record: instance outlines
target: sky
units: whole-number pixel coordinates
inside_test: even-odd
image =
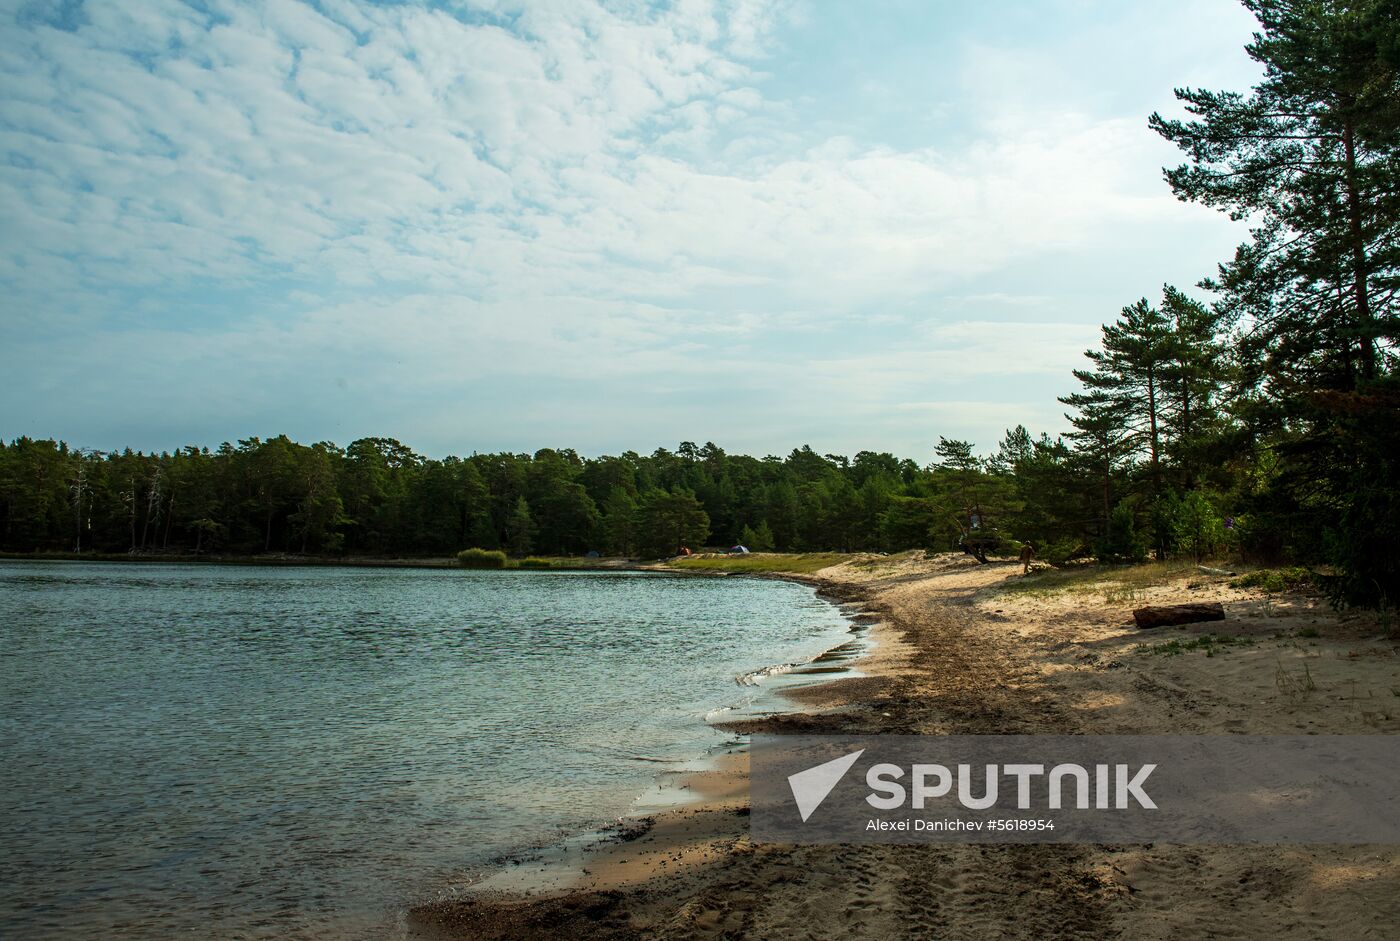
[[[1235,0],[904,2],[485,0],[439,3],[0,0],[0,437],[62,438],[80,447],[158,450],[284,433],[303,442],[391,436],[431,456],[556,447],[593,455],[711,440],[732,453],[781,454],[806,443],[824,454],[884,449],[926,463],[940,435],[992,449],[1009,426],[1059,433],[1072,370],[1123,305],[1209,276],[1246,233],[1213,210],[1176,201],[1160,174],[1181,155],[1147,128],[1150,113],[1178,114],[1174,86],[1247,89],[1260,73],[1244,52],[1255,22]]]

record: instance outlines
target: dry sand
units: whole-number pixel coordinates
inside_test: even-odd
[[[425,938],[609,939],[1048,938],[1228,939],[1400,938],[1400,848],[1387,846],[974,845],[756,846],[747,839],[746,766],[742,753],[684,782],[700,802],[650,817],[612,843],[557,854],[494,879],[466,896],[423,906],[412,913],[413,930]],[[862,557],[818,573],[810,580],[879,614],[875,651],[859,665],[865,676],[796,691],[799,713],[736,723],[734,729],[861,733],[1184,734],[1277,733],[1394,734],[1400,731],[1400,658],[1373,616],[1339,616],[1318,599],[1294,595],[1269,597],[1193,571],[1137,570],[1110,580],[1053,587],[1014,564],[978,565],[967,557]],[[1147,632],[1135,630],[1129,611],[1140,604],[1216,599],[1226,604],[1227,622]],[[1205,634],[1230,636],[1232,643],[1204,645]]]

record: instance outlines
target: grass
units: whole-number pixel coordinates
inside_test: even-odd
[[[1275,675],[1275,683],[1280,692],[1296,705],[1307,699],[1317,688],[1307,663],[1303,663],[1301,671],[1296,674],[1286,669],[1280,660],[1277,667]]]
[[[529,556],[519,560],[507,559],[504,568],[531,571],[572,571],[606,568],[612,568],[602,564],[603,560],[597,557],[571,556]]]
[[[1187,641],[1175,640],[1160,644],[1148,646],[1138,649],[1141,654],[1162,656],[1176,656],[1195,650],[1203,650],[1208,658],[1230,647],[1253,646],[1255,642],[1252,638],[1206,634]]]
[[[847,560],[848,556],[838,553],[753,553],[733,555],[708,555],[674,559],[667,563],[670,567],[682,570],[743,573],[781,573],[808,574]]]
[[[458,564],[466,568],[489,569],[501,569],[506,567],[507,559],[505,553],[498,550],[486,550],[478,548],[470,548],[457,553]]]
[[[1121,566],[1099,565],[1087,565],[1066,569],[1037,573],[1021,578],[1008,579],[998,587],[998,592],[1014,594],[1049,595],[1064,593],[1103,593],[1110,603],[1139,601],[1139,592],[1148,588],[1166,584],[1183,575],[1195,571],[1195,563],[1180,561]]]

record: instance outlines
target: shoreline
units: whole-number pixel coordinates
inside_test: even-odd
[[[409,913],[411,936],[454,939],[836,937],[1174,938],[1206,935],[1302,940],[1339,934],[1383,937],[1400,921],[1400,848],[1375,846],[813,845],[754,844],[748,838],[745,770],[740,758],[688,782],[703,802],[654,815],[642,831],[591,849],[554,881],[418,906]],[[1400,646],[1373,615],[1331,611],[1319,598],[1239,589],[1184,565],[1076,573],[1069,579],[1022,578],[1019,565],[917,554],[851,560],[808,576],[790,577],[860,602],[876,617],[878,646],[861,664],[862,675],[792,691],[797,711],[719,724],[732,732],[958,734],[1258,734],[1285,732],[1400,735]],[[1228,621],[1143,632],[1132,626],[1133,605],[1219,599],[1227,607]],[[1316,678],[1316,688],[1299,696],[1284,680],[1301,670]]]
[[[715,577],[733,576],[772,581],[790,581],[813,589],[813,596],[834,607],[846,624],[846,638],[805,660],[777,662],[734,677],[739,688],[758,688],[759,701],[768,707],[749,711],[755,704],[718,706],[696,721],[701,725],[731,737],[680,763],[682,767],[658,772],[650,786],[638,793],[629,812],[610,825],[574,833],[553,844],[521,847],[472,870],[474,874],[450,890],[448,895],[411,907],[412,912],[476,898],[536,897],[566,891],[584,883],[596,890],[605,882],[634,883],[650,877],[650,867],[618,860],[616,870],[604,875],[614,863],[615,850],[633,843],[673,842],[676,827],[695,840],[707,829],[701,822],[710,815],[747,813],[748,732],[742,730],[754,723],[763,724],[802,711],[803,700],[829,685],[864,677],[859,666],[885,638],[876,639],[882,621],[864,608],[865,593],[808,576],[779,573],[675,572],[679,574]],[[659,566],[641,570],[669,574],[672,570]],[[733,713],[733,718],[710,718]]]
[[[700,720],[711,728],[735,736],[694,760],[692,768],[657,774],[658,783],[638,798],[634,811],[611,826],[571,836],[552,846],[534,847],[505,857],[484,868],[491,871],[465,885],[463,891],[411,907],[409,914],[410,937],[450,938],[458,936],[442,921],[442,914],[458,906],[511,906],[571,898],[577,894],[602,895],[643,886],[670,870],[707,864],[735,845],[735,829],[746,829],[748,806],[748,737],[753,731],[788,730],[809,720],[814,711],[831,714],[854,701],[863,681],[880,682],[879,672],[889,667],[872,663],[873,652],[900,644],[896,628],[872,602],[872,593],[863,586],[814,574],[779,572],[678,571],[654,563],[641,570],[702,576],[787,581],[812,588],[816,597],[838,609],[858,638],[838,644],[799,664],[781,663],[755,671],[764,679],[777,681],[768,698],[784,703],[784,708],[714,721]],[[855,642],[862,649],[831,673],[815,681],[801,684],[783,683],[782,677],[803,676],[802,666],[820,663]],[[648,795],[662,795],[664,799],[647,802]],[[674,782],[659,783],[665,776],[674,776]],[[770,674],[772,667],[792,668]],[[875,556],[854,554],[859,560]]]

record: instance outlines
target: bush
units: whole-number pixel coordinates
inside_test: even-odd
[[[772,551],[774,547],[774,537],[768,522],[764,520],[755,528],[745,525],[742,530],[740,536],[740,543],[755,552],[763,552]]]
[[[554,567],[553,561],[545,558],[531,556],[521,560],[518,564],[520,569],[550,569]]]
[[[1231,587],[1240,588],[1258,588],[1268,593],[1278,593],[1286,591],[1305,591],[1315,586],[1316,580],[1312,572],[1302,567],[1263,569],[1248,573],[1230,582]]]
[[[1142,562],[1146,557],[1148,545],[1147,538],[1137,530],[1135,510],[1131,502],[1126,499],[1117,504],[1111,514],[1109,521],[1109,532],[1097,542],[1095,554],[1102,562]]]
[[[1072,559],[1088,555],[1088,551],[1080,539],[1073,537],[1066,537],[1050,542],[1039,550],[1036,557],[1054,566],[1060,566]]]
[[[504,552],[497,550],[486,550],[478,548],[471,548],[459,552],[456,557],[459,565],[469,568],[488,569],[503,569],[506,565],[507,558]]]
[[[1179,499],[1171,501],[1168,510],[1175,543],[1182,551],[1189,554],[1197,561],[1213,556],[1225,544],[1225,529],[1222,521],[1206,496],[1197,491],[1191,491]]]

